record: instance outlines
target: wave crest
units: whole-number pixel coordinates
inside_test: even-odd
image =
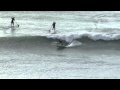
[[[84,37],[86,37],[90,39],[95,41],[99,40],[103,40],[107,41],[112,40],[119,40],[120,38],[120,34],[110,34],[96,33],[92,34],[94,33],[83,33],[81,34],[75,34],[65,35],[61,35],[55,34],[57,35],[50,35],[46,37],[48,38],[59,39],[67,41],[65,42],[69,42],[69,43],[76,39],[80,39]]]

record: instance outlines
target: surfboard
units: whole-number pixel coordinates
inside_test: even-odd
[[[65,48],[67,46],[61,45],[57,45],[57,47]]]

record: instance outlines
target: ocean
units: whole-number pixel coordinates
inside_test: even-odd
[[[3,79],[119,79],[120,77],[120,11],[0,11],[0,78]],[[55,33],[50,33],[49,31],[53,22],[56,22],[56,28]],[[13,15],[15,18],[15,27],[11,27],[11,18]],[[59,39],[63,41],[64,47],[58,47],[57,42]]]

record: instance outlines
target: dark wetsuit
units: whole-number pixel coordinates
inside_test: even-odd
[[[58,44],[63,45],[63,42],[60,40],[58,40]]]
[[[10,18],[12,19],[11,21],[11,25],[12,27],[12,23],[14,27],[14,24],[15,18]]]
[[[54,30],[55,28],[56,22],[55,24],[55,22],[52,24],[53,28]]]

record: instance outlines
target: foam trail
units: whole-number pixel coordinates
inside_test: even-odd
[[[72,47],[81,46],[82,44],[82,43],[76,40],[73,41],[73,42],[66,46],[67,47]]]

